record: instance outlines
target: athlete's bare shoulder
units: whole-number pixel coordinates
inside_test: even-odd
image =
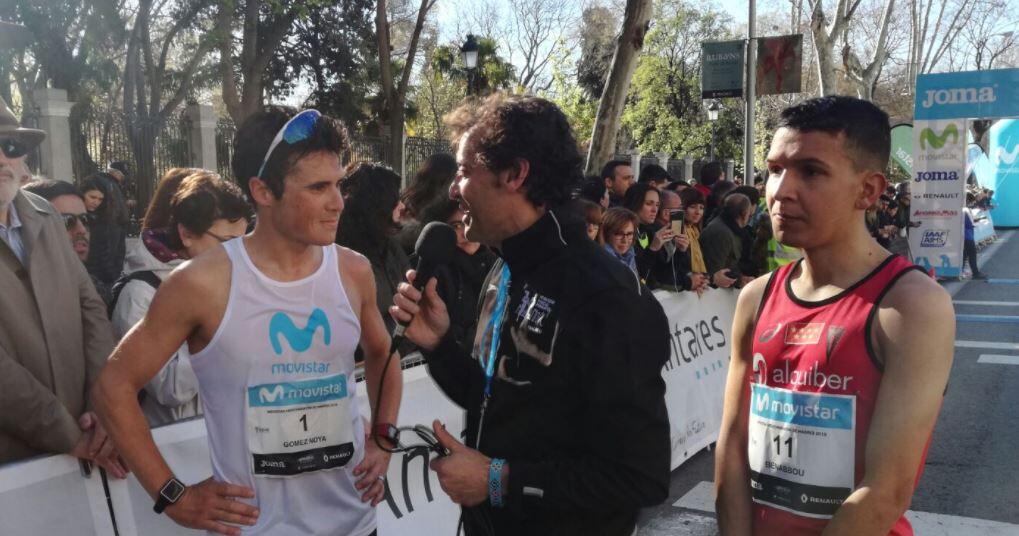
[[[224,247],[216,247],[182,264],[174,270],[161,287],[169,284],[179,292],[194,297],[201,296],[208,292],[224,288],[228,289],[231,270],[231,262]]]
[[[338,260],[338,264],[341,280],[354,310],[359,312],[365,299],[369,299],[374,302],[376,298],[374,280],[372,269],[370,262],[365,256],[351,249],[339,245],[335,245]]]
[[[747,322],[751,325],[755,322],[757,314],[774,273],[773,272],[758,277],[743,287],[740,292],[737,303],[737,307],[740,312],[739,316],[740,320]]]
[[[918,270],[911,270],[900,277],[876,306],[872,340],[876,345],[876,358],[882,363],[886,363],[889,357],[926,362],[940,357],[950,362],[955,334],[955,313],[950,295],[932,278]]]

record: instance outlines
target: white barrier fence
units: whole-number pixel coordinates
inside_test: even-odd
[[[991,217],[990,211],[979,209],[973,209],[971,214],[974,221],[974,241],[979,244],[991,241],[996,237],[993,221]]]
[[[0,467],[0,534],[22,535],[51,534],[147,536],[201,534],[178,527],[169,518],[152,513],[152,500],[132,475],[125,480],[108,479],[109,499],[98,471],[84,478],[76,459],[61,455],[35,459]],[[716,439],[721,417],[722,399],[731,341],[730,332],[737,292],[713,289],[700,298],[695,293],[655,293],[669,317],[672,354],[662,373],[667,385],[666,401],[671,421],[673,470]],[[393,456],[388,473],[386,499],[378,508],[378,533],[383,535],[396,534],[416,535],[455,534],[460,510],[442,491],[434,474],[428,468],[428,455],[411,457],[404,455]],[[198,419],[154,429],[153,437],[174,473],[184,482],[193,483],[212,475],[204,421]],[[427,374],[424,366],[404,370],[404,393],[400,416],[400,425],[424,424],[430,427],[434,418],[443,421],[451,433],[458,434],[463,430],[463,412],[445,397]],[[365,396],[364,383],[358,383],[358,396]]]

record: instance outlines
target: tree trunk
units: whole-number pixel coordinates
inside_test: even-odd
[[[619,36],[611,67],[598,108],[585,168],[587,174],[598,173],[602,165],[614,155],[618,130],[631,79],[637,63],[637,58],[643,46],[651,15],[651,0],[627,0],[621,32]]]

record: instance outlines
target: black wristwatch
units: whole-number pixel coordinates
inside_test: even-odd
[[[185,490],[185,485],[174,477],[171,477],[161,488],[153,509],[155,513],[160,514],[170,505],[177,503],[183,495]]]

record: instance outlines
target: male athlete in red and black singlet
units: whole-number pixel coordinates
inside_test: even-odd
[[[785,110],[768,155],[767,202],[776,238],[785,245],[803,248],[804,259],[748,284],[739,297],[733,328],[734,343],[716,459],[716,505],[722,535],[913,535],[913,530],[903,515],[908,508],[942,402],[951,366],[955,328],[951,299],[939,285],[903,258],[891,255],[868,234],[863,215],[885,189],[890,142],[888,116],[871,103],[846,97],[823,97]]]

